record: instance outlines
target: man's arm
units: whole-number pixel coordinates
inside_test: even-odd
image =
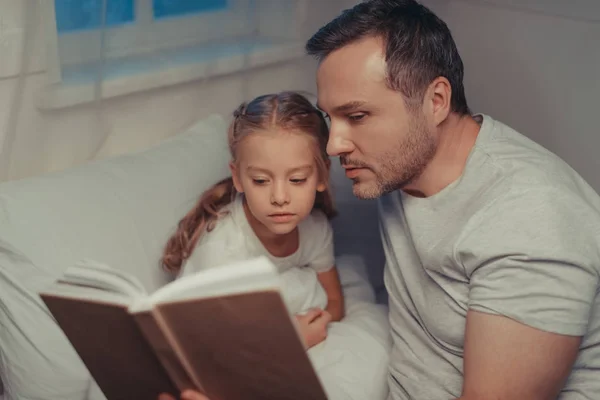
[[[462,395],[459,400],[512,400],[516,399],[539,400],[555,400],[566,382],[578,353],[581,337],[561,335],[542,331],[525,325],[505,317],[474,311],[468,311],[465,334],[464,373],[464,381]]]

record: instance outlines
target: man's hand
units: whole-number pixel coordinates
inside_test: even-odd
[[[205,396],[203,395],[198,392],[191,390],[185,390],[181,395],[181,400],[210,400]],[[158,400],[177,400],[171,396],[167,394],[161,394],[158,398]]]
[[[462,396],[459,400],[483,399],[506,400],[522,399],[535,400],[553,400],[557,398],[567,379],[578,353],[581,337],[560,335],[546,332],[532,328],[508,318],[469,310],[467,317],[465,339],[464,368],[464,379]]]
[[[305,346],[308,349],[318,344],[326,339],[327,335],[327,325],[331,320],[331,316],[329,312],[319,309],[312,309],[303,315],[297,315],[295,316],[298,323],[300,332],[303,338],[304,338]]]

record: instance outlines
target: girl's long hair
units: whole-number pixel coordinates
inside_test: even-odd
[[[233,112],[233,119],[228,130],[228,141],[232,160],[236,162],[238,146],[243,139],[254,132],[268,130],[291,131],[307,135],[314,139],[315,160],[317,165],[320,181],[327,185],[323,192],[317,192],[313,208],[321,210],[328,218],[334,217],[336,213],[329,184],[329,160],[326,150],[329,132],[326,122],[320,111],[313,106],[307,98],[296,92],[283,92],[260,96],[248,103],[243,103]],[[190,257],[202,234],[213,229],[219,217],[223,215],[222,209],[233,201],[236,194],[232,178],[230,177],[217,183],[203,193],[196,204],[179,222],[177,230],[168,240],[161,260],[165,269],[177,273],[185,261]]]

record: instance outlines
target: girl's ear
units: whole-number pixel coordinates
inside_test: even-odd
[[[327,172],[327,177],[329,177],[330,169],[331,165],[331,161],[329,157],[327,157],[325,161],[325,164]],[[327,188],[327,184],[325,183],[320,183],[317,187],[317,191],[320,192],[324,192]]]
[[[327,190],[328,189],[328,185],[327,182],[321,182],[323,183],[319,183],[316,188],[317,192],[323,192]]]
[[[236,165],[232,162],[229,163],[229,168],[231,172],[233,183],[235,188],[238,193],[243,193],[243,188],[240,182],[240,179],[238,170]]]

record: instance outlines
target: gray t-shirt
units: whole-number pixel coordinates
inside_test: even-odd
[[[386,256],[385,282],[389,294],[390,318],[394,343],[390,367],[390,399],[445,400],[460,397],[463,379],[463,347],[467,309],[506,316],[541,330],[568,335],[585,335],[580,352],[560,400],[600,399],[600,305],[599,286],[600,264],[600,197],[576,172],[552,153],[503,124],[485,115],[477,115],[481,129],[461,178],[430,198],[415,198],[399,191],[382,197],[379,202],[381,230]]]

